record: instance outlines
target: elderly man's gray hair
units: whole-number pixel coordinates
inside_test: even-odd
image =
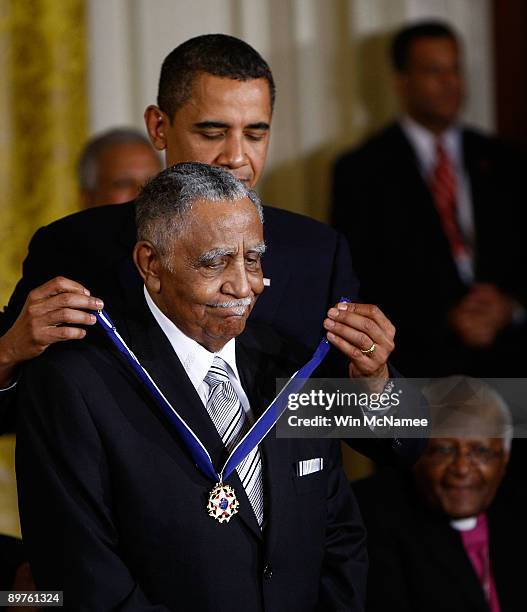
[[[134,144],[141,144],[151,148],[153,147],[147,137],[140,131],[133,128],[114,128],[95,135],[86,144],[80,156],[77,166],[77,175],[80,188],[87,191],[92,191],[96,188],[97,184],[98,163],[99,157],[106,149],[115,146]]]
[[[138,240],[146,240],[153,244],[160,255],[165,256],[170,254],[174,239],[178,237],[185,224],[186,215],[196,201],[218,202],[236,202],[246,198],[252,201],[256,208],[261,222],[263,223],[263,210],[260,200],[254,191],[250,189],[228,172],[218,167],[196,162],[186,162],[169,167],[152,179],[144,186],[136,200],[136,219]]]

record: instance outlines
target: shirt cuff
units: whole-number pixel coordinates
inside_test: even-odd
[[[393,407],[392,405],[375,407],[369,404],[365,406],[360,405],[364,416],[372,416],[374,413],[376,416],[383,417],[391,411]],[[377,395],[381,396],[385,394],[390,395],[394,388],[395,384],[392,380],[388,380],[383,389],[382,393]],[[391,427],[381,427],[374,425],[369,425],[369,429],[374,433],[384,431],[388,431]]]

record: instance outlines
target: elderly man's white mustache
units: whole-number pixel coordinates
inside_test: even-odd
[[[218,308],[233,309],[235,310],[235,314],[240,315],[244,314],[248,306],[250,306],[253,300],[249,297],[236,300],[232,300],[223,302],[219,302],[207,304],[208,307]]]

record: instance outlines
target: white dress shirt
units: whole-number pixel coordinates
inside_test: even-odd
[[[241,385],[235,357],[235,338],[227,342],[220,351],[214,354],[186,335],[157,307],[144,286],[144,293],[147,304],[152,314],[167,337],[197,393],[205,406],[209,395],[209,386],[204,380],[212,365],[215,356],[221,357],[227,365],[227,374],[238,396],[250,423],[254,422],[248,399]]]
[[[457,220],[464,239],[468,247],[469,253],[473,253],[475,241],[475,234],[474,215],[469,178],[465,169],[463,158],[462,135],[460,127],[455,125],[444,132],[440,137],[444,148],[452,165],[456,181],[456,188]],[[436,164],[436,147],[437,137],[421,125],[408,116],[404,116],[400,122],[401,128],[411,144],[416,155],[421,173],[425,181],[429,186]],[[469,284],[474,280],[474,265],[473,256],[469,254],[468,258],[456,262],[461,278]]]

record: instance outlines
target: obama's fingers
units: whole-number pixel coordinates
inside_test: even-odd
[[[368,351],[374,344],[385,351],[387,356],[393,351],[394,345],[395,328],[391,323],[377,307],[370,305],[361,305],[341,303],[328,311],[328,318],[324,321],[324,325],[327,330],[342,338],[362,351]]]
[[[41,317],[46,315],[57,316],[52,314],[57,311],[75,310],[83,312],[86,310],[100,310],[104,305],[101,299],[81,293],[61,292],[44,297],[32,302],[28,302],[27,309],[30,315],[36,317]],[[83,324],[90,324],[86,317]],[[53,324],[61,323],[55,321]],[[69,322],[65,320],[61,322]]]
[[[60,276],[58,276],[31,291],[28,297],[31,297],[36,300],[47,298],[62,293],[77,293],[89,296],[91,292],[81,284],[70,279]]]

